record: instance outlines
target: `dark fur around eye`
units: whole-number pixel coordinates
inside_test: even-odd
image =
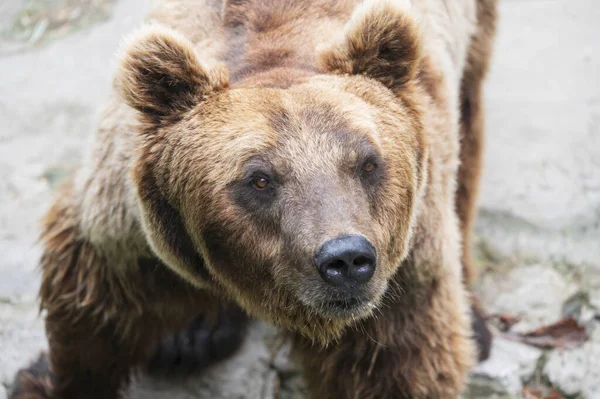
[[[249,210],[265,210],[275,199],[277,191],[275,180],[264,172],[253,171],[247,173],[245,177],[239,181],[231,184],[230,189],[233,198],[236,203],[242,207]],[[257,184],[262,178],[267,182],[264,188]]]
[[[363,183],[363,184],[372,185],[380,182],[383,177],[385,173],[385,166],[383,160],[377,154],[373,154],[363,158],[358,162],[357,169],[357,173]],[[372,170],[369,171],[365,169],[367,165],[372,165]]]

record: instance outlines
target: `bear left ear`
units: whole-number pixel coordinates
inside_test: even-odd
[[[228,84],[227,69],[223,66],[209,68],[200,61],[191,43],[181,35],[171,29],[155,25],[149,25],[141,30],[125,43],[120,58],[120,64],[116,78],[116,83],[123,97],[130,106],[139,111],[146,120],[151,122],[168,120],[179,115],[202,101],[211,93],[226,88]]]
[[[367,0],[356,8],[346,25],[341,39],[320,50],[318,56],[321,68],[329,72],[347,74],[360,74],[376,80],[393,90],[397,90],[413,78],[418,71],[421,54],[421,42],[419,26],[413,15],[409,0]]]

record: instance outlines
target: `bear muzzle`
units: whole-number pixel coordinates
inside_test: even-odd
[[[320,308],[327,313],[342,316],[347,313],[353,314],[371,306],[372,296],[367,294],[370,290],[369,283],[375,273],[377,261],[376,249],[367,239],[359,235],[344,235],[324,242],[314,257],[314,263],[321,278],[336,295],[330,299],[322,302]]]

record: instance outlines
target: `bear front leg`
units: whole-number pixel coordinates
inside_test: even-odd
[[[120,392],[128,383],[131,370],[147,357],[150,334],[146,333],[142,336],[122,335],[122,327],[115,323],[100,324],[80,319],[76,321],[50,312],[46,321],[46,328],[49,341],[49,353],[41,355],[39,359],[26,369],[20,371],[17,375],[10,398],[53,399],[83,398],[87,399],[114,398],[120,397]],[[137,329],[137,334],[143,330]]]
[[[151,339],[152,332],[143,332],[144,336],[118,336],[119,326],[115,324],[108,324],[99,331],[94,331],[94,325],[80,326],[76,329],[70,329],[62,323],[48,328],[50,351],[49,355],[54,381],[54,398],[120,398],[120,392],[128,384],[131,370],[146,359],[148,349],[156,339],[156,334]],[[135,333],[141,333],[141,328]]]
[[[131,368],[147,358],[149,351],[158,341],[168,314],[171,320],[181,316],[175,311],[168,312],[155,306],[155,302],[148,292],[157,292],[161,299],[160,303],[164,308],[181,309],[173,299],[160,290],[162,286],[167,294],[170,281],[161,275],[154,277],[159,272],[146,273],[131,254],[121,253],[117,264],[110,260],[95,246],[86,239],[78,227],[77,207],[72,204],[68,185],[63,194],[49,211],[44,221],[44,229],[41,239],[44,248],[40,263],[43,272],[40,290],[41,308],[47,312],[45,325],[49,346],[47,358],[43,357],[26,369],[19,372],[11,398],[36,398],[71,399],[116,398],[129,379]],[[175,287],[176,291],[187,295],[186,290]]]
[[[160,337],[163,329],[157,327],[161,324],[143,317],[129,324],[110,323],[96,332],[92,327],[101,325],[96,322],[89,324],[81,320],[75,325],[66,325],[52,316],[47,317],[47,329],[50,347],[49,355],[44,354],[26,369],[20,371],[15,380],[10,399],[87,398],[118,398],[129,382],[131,371],[138,366],[146,365],[151,373],[172,375],[193,372],[210,366],[234,353],[243,342],[248,321],[246,314],[234,304],[223,304],[217,314],[210,312],[196,318],[182,331]],[[118,331],[131,331],[128,335],[114,334]]]
[[[303,364],[305,378],[312,398],[348,399],[352,398],[369,399],[447,399],[456,398],[462,390],[469,370],[475,360],[475,346],[470,328],[468,301],[459,277],[449,276],[433,280],[424,287],[387,295],[384,305],[371,318],[361,321],[350,327],[339,341],[331,343],[325,348],[304,338],[296,337],[293,351]]]

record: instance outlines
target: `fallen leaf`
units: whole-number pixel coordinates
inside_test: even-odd
[[[550,392],[546,397],[545,395],[544,399],[564,399],[564,397],[557,391],[553,389],[552,388]]]
[[[522,395],[524,399],[542,399],[542,394],[543,394],[541,390],[535,390],[526,386],[522,388]]]
[[[561,348],[570,349],[579,346],[587,339],[587,335],[585,327],[579,325],[575,319],[569,317],[547,326],[542,327],[527,333],[509,333],[504,335],[509,339],[521,342],[544,349]]]
[[[523,399],[564,399],[564,397],[557,391],[553,389],[543,388],[545,389],[533,389],[525,385],[522,390]]]

